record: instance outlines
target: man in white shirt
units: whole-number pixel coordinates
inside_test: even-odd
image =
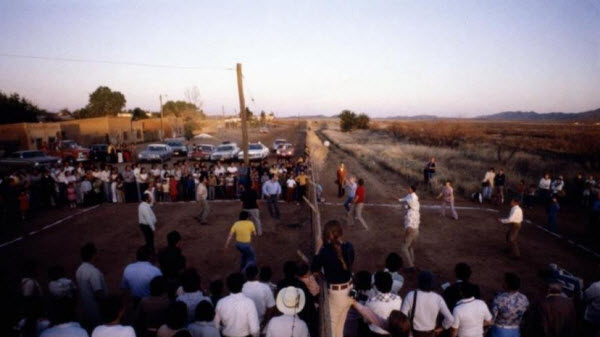
[[[458,301],[453,311],[454,323],[453,321],[452,328],[451,337],[483,337],[484,333],[484,326],[492,325],[492,316],[486,304],[481,300],[475,299],[474,287],[463,287],[461,290],[462,300]]]
[[[280,212],[278,203],[279,199],[279,195],[281,194],[281,186],[276,175],[270,173],[269,180],[263,184],[262,190],[263,196],[267,201],[269,212],[273,218],[280,219]]]
[[[96,248],[92,243],[88,243],[81,248],[81,257],[83,262],[76,271],[76,278],[82,303],[84,323],[87,328],[91,329],[102,323],[100,314],[99,303],[104,297],[108,295],[108,289],[102,272],[93,265],[96,258]]]
[[[200,221],[201,225],[208,225],[207,220],[210,209],[209,204],[207,199],[208,195],[208,190],[206,186],[207,181],[206,178],[202,178],[201,182],[198,185],[196,191],[196,200],[200,205],[200,214],[194,218]]]
[[[388,272],[384,272],[380,271],[380,272],[375,273],[375,287],[377,291],[376,295],[372,297],[366,302],[366,306],[379,316],[385,320],[387,320],[390,314],[394,310],[401,310],[402,301],[401,297],[391,292],[393,282],[391,274]],[[389,332],[370,323],[369,328],[374,334],[381,335],[389,335]]]
[[[509,228],[506,235],[507,249],[512,255],[512,257],[516,259],[520,257],[520,253],[517,240],[519,232],[521,228],[523,219],[523,214],[522,210],[519,205],[519,200],[515,198],[511,200],[511,209],[508,217],[503,219],[498,219],[498,221],[504,224],[509,224]]]
[[[128,265],[124,270],[122,282],[122,288],[129,290],[132,297],[139,299],[141,299],[150,295],[150,283],[155,276],[162,276],[162,272],[156,267],[149,262],[150,257],[152,253],[148,246],[141,246],[136,253],[136,262]]]
[[[103,189],[105,196],[106,202],[112,202],[112,197],[110,185],[111,179],[111,171],[109,166],[105,165],[103,170],[100,173],[100,181],[101,179],[103,185]]]
[[[146,241],[146,245],[154,252],[154,237],[155,225],[157,220],[150,204],[150,196],[145,193],[142,196],[142,201],[138,207],[138,215],[139,225],[142,232]]]
[[[221,334],[226,337],[234,337],[247,336],[251,335],[255,337],[259,336],[260,330],[258,316],[254,302],[241,292],[244,284],[244,276],[240,273],[235,273],[228,276],[226,281],[230,294],[226,297],[222,298],[217,304],[215,312],[215,326],[221,329]]]
[[[302,311],[306,303],[305,293],[301,289],[293,287],[286,287],[279,291],[276,302],[277,308],[283,315],[271,319],[266,329],[266,337],[278,337],[282,336],[299,337],[309,337],[309,331],[305,322],[300,319],[297,315],[298,312]]]
[[[258,318],[260,323],[266,322],[272,316],[275,306],[275,301],[272,290],[265,284],[258,281],[257,278],[259,271],[255,265],[249,265],[245,272],[247,280],[242,289],[242,293],[253,301],[257,310]]]
[[[408,268],[414,268],[415,257],[414,256],[414,246],[419,235],[420,213],[420,205],[418,196],[416,194],[416,186],[410,186],[408,191],[409,193],[403,198],[398,199],[399,202],[406,202],[407,213],[405,217],[404,232],[404,238],[402,252]]]
[[[91,337],[136,337],[136,334],[132,326],[124,326],[120,324],[121,317],[123,316],[124,308],[120,297],[115,296],[111,296],[102,301],[101,310],[105,324],[97,327],[92,331]]]
[[[432,273],[428,271],[422,271],[418,277],[418,289],[410,292],[406,296],[402,304],[401,311],[404,314],[411,320],[412,316],[413,329],[419,333],[425,334],[433,332],[436,328],[437,315],[442,314],[443,318],[442,325],[442,329],[448,329],[454,321],[454,319],[442,297],[433,291],[434,285],[434,277]]]
[[[181,280],[183,292],[178,297],[177,295],[176,301],[182,302],[186,304],[188,313],[188,322],[192,322],[194,321],[196,309],[198,304],[203,301],[206,301],[212,304],[212,300],[207,296],[200,290],[201,280],[196,270],[191,268],[185,270],[181,276]]]
[[[550,195],[551,181],[550,174],[546,173],[540,180],[538,184],[538,190],[539,196],[541,200],[540,201],[544,204],[548,202]]]

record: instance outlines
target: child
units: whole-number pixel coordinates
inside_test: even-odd
[[[25,220],[29,209],[29,197],[25,191],[21,191],[18,198],[19,200],[19,208],[22,218],[22,220]]]
[[[77,196],[76,193],[75,188],[72,182],[68,184],[67,191],[67,198],[71,209],[76,207]]]
[[[48,271],[48,277],[50,280],[48,287],[52,299],[57,300],[65,298],[73,299],[75,296],[76,288],[73,282],[69,279],[65,277],[65,273],[64,269],[60,266],[57,265],[52,267]]]
[[[175,176],[171,175],[169,181],[169,190],[171,201],[177,201],[178,193],[178,181],[173,177]]]
[[[170,194],[170,186],[169,179],[167,176],[165,180],[164,178],[162,181],[162,190],[163,202],[167,202],[171,201]]]

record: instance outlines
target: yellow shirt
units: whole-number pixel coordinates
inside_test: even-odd
[[[231,229],[230,233],[235,233],[236,241],[242,243],[251,243],[251,237],[252,233],[255,233],[255,227],[253,222],[248,220],[241,220],[234,223]]]
[[[309,178],[305,175],[298,175],[295,180],[297,181],[300,186],[305,186],[307,182],[307,178]]]

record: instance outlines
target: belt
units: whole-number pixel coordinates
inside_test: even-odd
[[[518,329],[521,328],[517,325],[518,326],[512,326],[504,325],[494,324],[494,326],[502,329]]]
[[[344,290],[350,288],[352,285],[352,280],[348,282],[343,284],[332,284],[328,285],[328,288],[331,290]]]

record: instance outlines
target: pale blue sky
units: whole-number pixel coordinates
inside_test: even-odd
[[[334,114],[345,108],[375,116],[430,114],[464,117],[510,110],[561,111],[576,112],[600,107],[600,0],[554,1],[161,1],[24,1],[0,0],[0,53],[49,57],[201,67],[193,70],[169,69],[106,64],[65,62],[0,56],[0,91],[20,93],[45,109],[80,108],[87,103],[88,95],[101,84],[126,94],[127,108],[138,107],[158,111],[158,94],[167,94],[169,99],[184,99],[185,87],[197,86],[202,94],[205,112],[220,113],[222,104],[229,114],[238,106],[235,72],[228,69],[243,62],[247,97],[251,109],[273,111],[278,115],[315,114]]]

